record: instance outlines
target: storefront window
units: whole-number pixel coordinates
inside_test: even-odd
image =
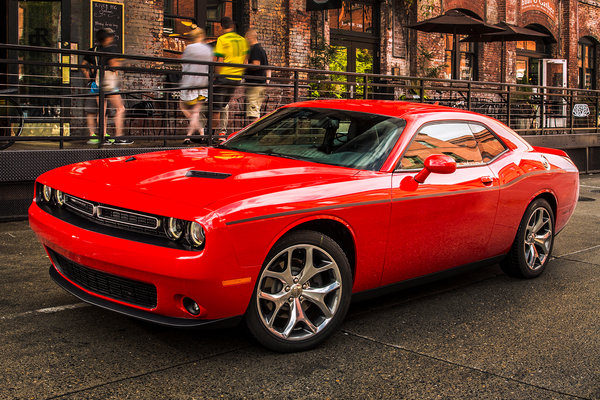
[[[163,48],[165,50],[178,53],[184,50],[186,42],[180,36],[184,33],[190,30],[190,26],[196,22],[195,4],[195,0],[164,0]]]
[[[578,47],[578,79],[580,88],[589,89],[596,89],[596,70],[595,66],[596,60],[596,47],[594,42],[590,39],[586,38],[582,38],[579,42]]]
[[[521,84],[537,85],[541,84],[540,73],[540,61],[543,59],[552,58],[551,55],[549,43],[550,39],[545,40],[527,41],[516,41],[516,48],[517,57],[516,64],[516,83]],[[543,31],[543,29],[532,26],[527,26],[527,28]],[[546,31],[543,33],[550,33]]]
[[[329,10],[329,14],[330,28],[354,32],[373,34],[373,5],[369,3],[344,0],[341,9],[337,9]]]
[[[207,38],[211,39],[215,39],[223,33],[220,24],[221,18],[227,16],[233,19],[233,2],[230,0],[209,0],[207,4],[206,17],[206,30]]]
[[[454,71],[454,36],[451,34],[445,34],[445,79],[451,79],[456,76],[462,80],[476,80],[476,72],[475,68],[476,62],[476,43],[472,42],[459,42],[459,52],[460,68],[458,72]],[[460,40],[467,36],[459,36],[459,40]]]
[[[54,117],[60,113],[59,100],[49,95],[59,93],[62,84],[60,67],[46,64],[61,62],[58,53],[24,51],[19,53],[19,60],[25,62],[19,65],[18,75],[20,87],[20,94],[29,95],[21,100],[21,105],[26,109],[28,114],[33,116]],[[18,43],[21,45],[51,47],[56,48],[60,46],[61,36],[61,1],[18,1]],[[39,129],[31,134],[44,134]]]
[[[197,24],[202,28],[206,30],[207,41],[214,40],[223,33],[220,26],[220,22],[221,18],[227,16],[233,19],[233,0],[207,0],[205,8],[196,11],[196,6],[197,0],[164,0],[163,49],[175,54],[183,51],[187,42],[182,36],[186,32]]]

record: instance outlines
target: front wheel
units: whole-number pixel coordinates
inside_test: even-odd
[[[535,199],[528,207],[522,219],[513,245],[507,257],[501,264],[503,271],[509,276],[521,278],[534,278],[540,275],[544,270],[550,258],[553,246],[554,234],[554,215],[552,209],[547,201],[543,199]]]
[[[332,239],[324,234],[312,231],[296,231],[282,238],[270,251],[263,265],[246,317],[246,322],[250,331],[259,342],[269,349],[281,352],[303,351],[315,347],[326,339],[339,328],[349,307],[352,283],[352,276],[348,259],[338,244]]]

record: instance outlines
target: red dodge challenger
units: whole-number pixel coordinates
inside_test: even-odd
[[[578,170],[565,153],[559,150],[532,147],[502,123],[482,115],[439,106],[400,102],[335,100],[303,102],[287,105],[230,137],[225,143],[214,148],[192,148],[83,162],[48,171],[37,179],[35,199],[29,210],[30,224],[52,259],[50,274],[57,284],[83,301],[137,318],[177,327],[199,326],[238,321],[242,317],[256,340],[275,351],[299,351],[318,345],[340,327],[352,298],[395,289],[485,263],[499,263],[509,276],[531,279],[541,274],[549,262],[555,235],[564,227],[574,210],[578,196]]]

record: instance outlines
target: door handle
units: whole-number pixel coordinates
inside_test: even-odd
[[[480,178],[482,183],[487,186],[492,185],[493,181],[493,177],[489,176],[484,176]]]

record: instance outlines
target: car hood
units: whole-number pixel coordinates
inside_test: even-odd
[[[224,204],[267,193],[300,188],[313,185],[346,180],[357,174],[358,170],[278,157],[212,148],[190,148],[83,162],[59,168],[40,176],[40,182],[49,184],[59,190],[91,200],[143,211],[157,213],[169,203],[170,209],[173,205],[214,210]],[[157,205],[157,199],[163,199],[163,206]]]

